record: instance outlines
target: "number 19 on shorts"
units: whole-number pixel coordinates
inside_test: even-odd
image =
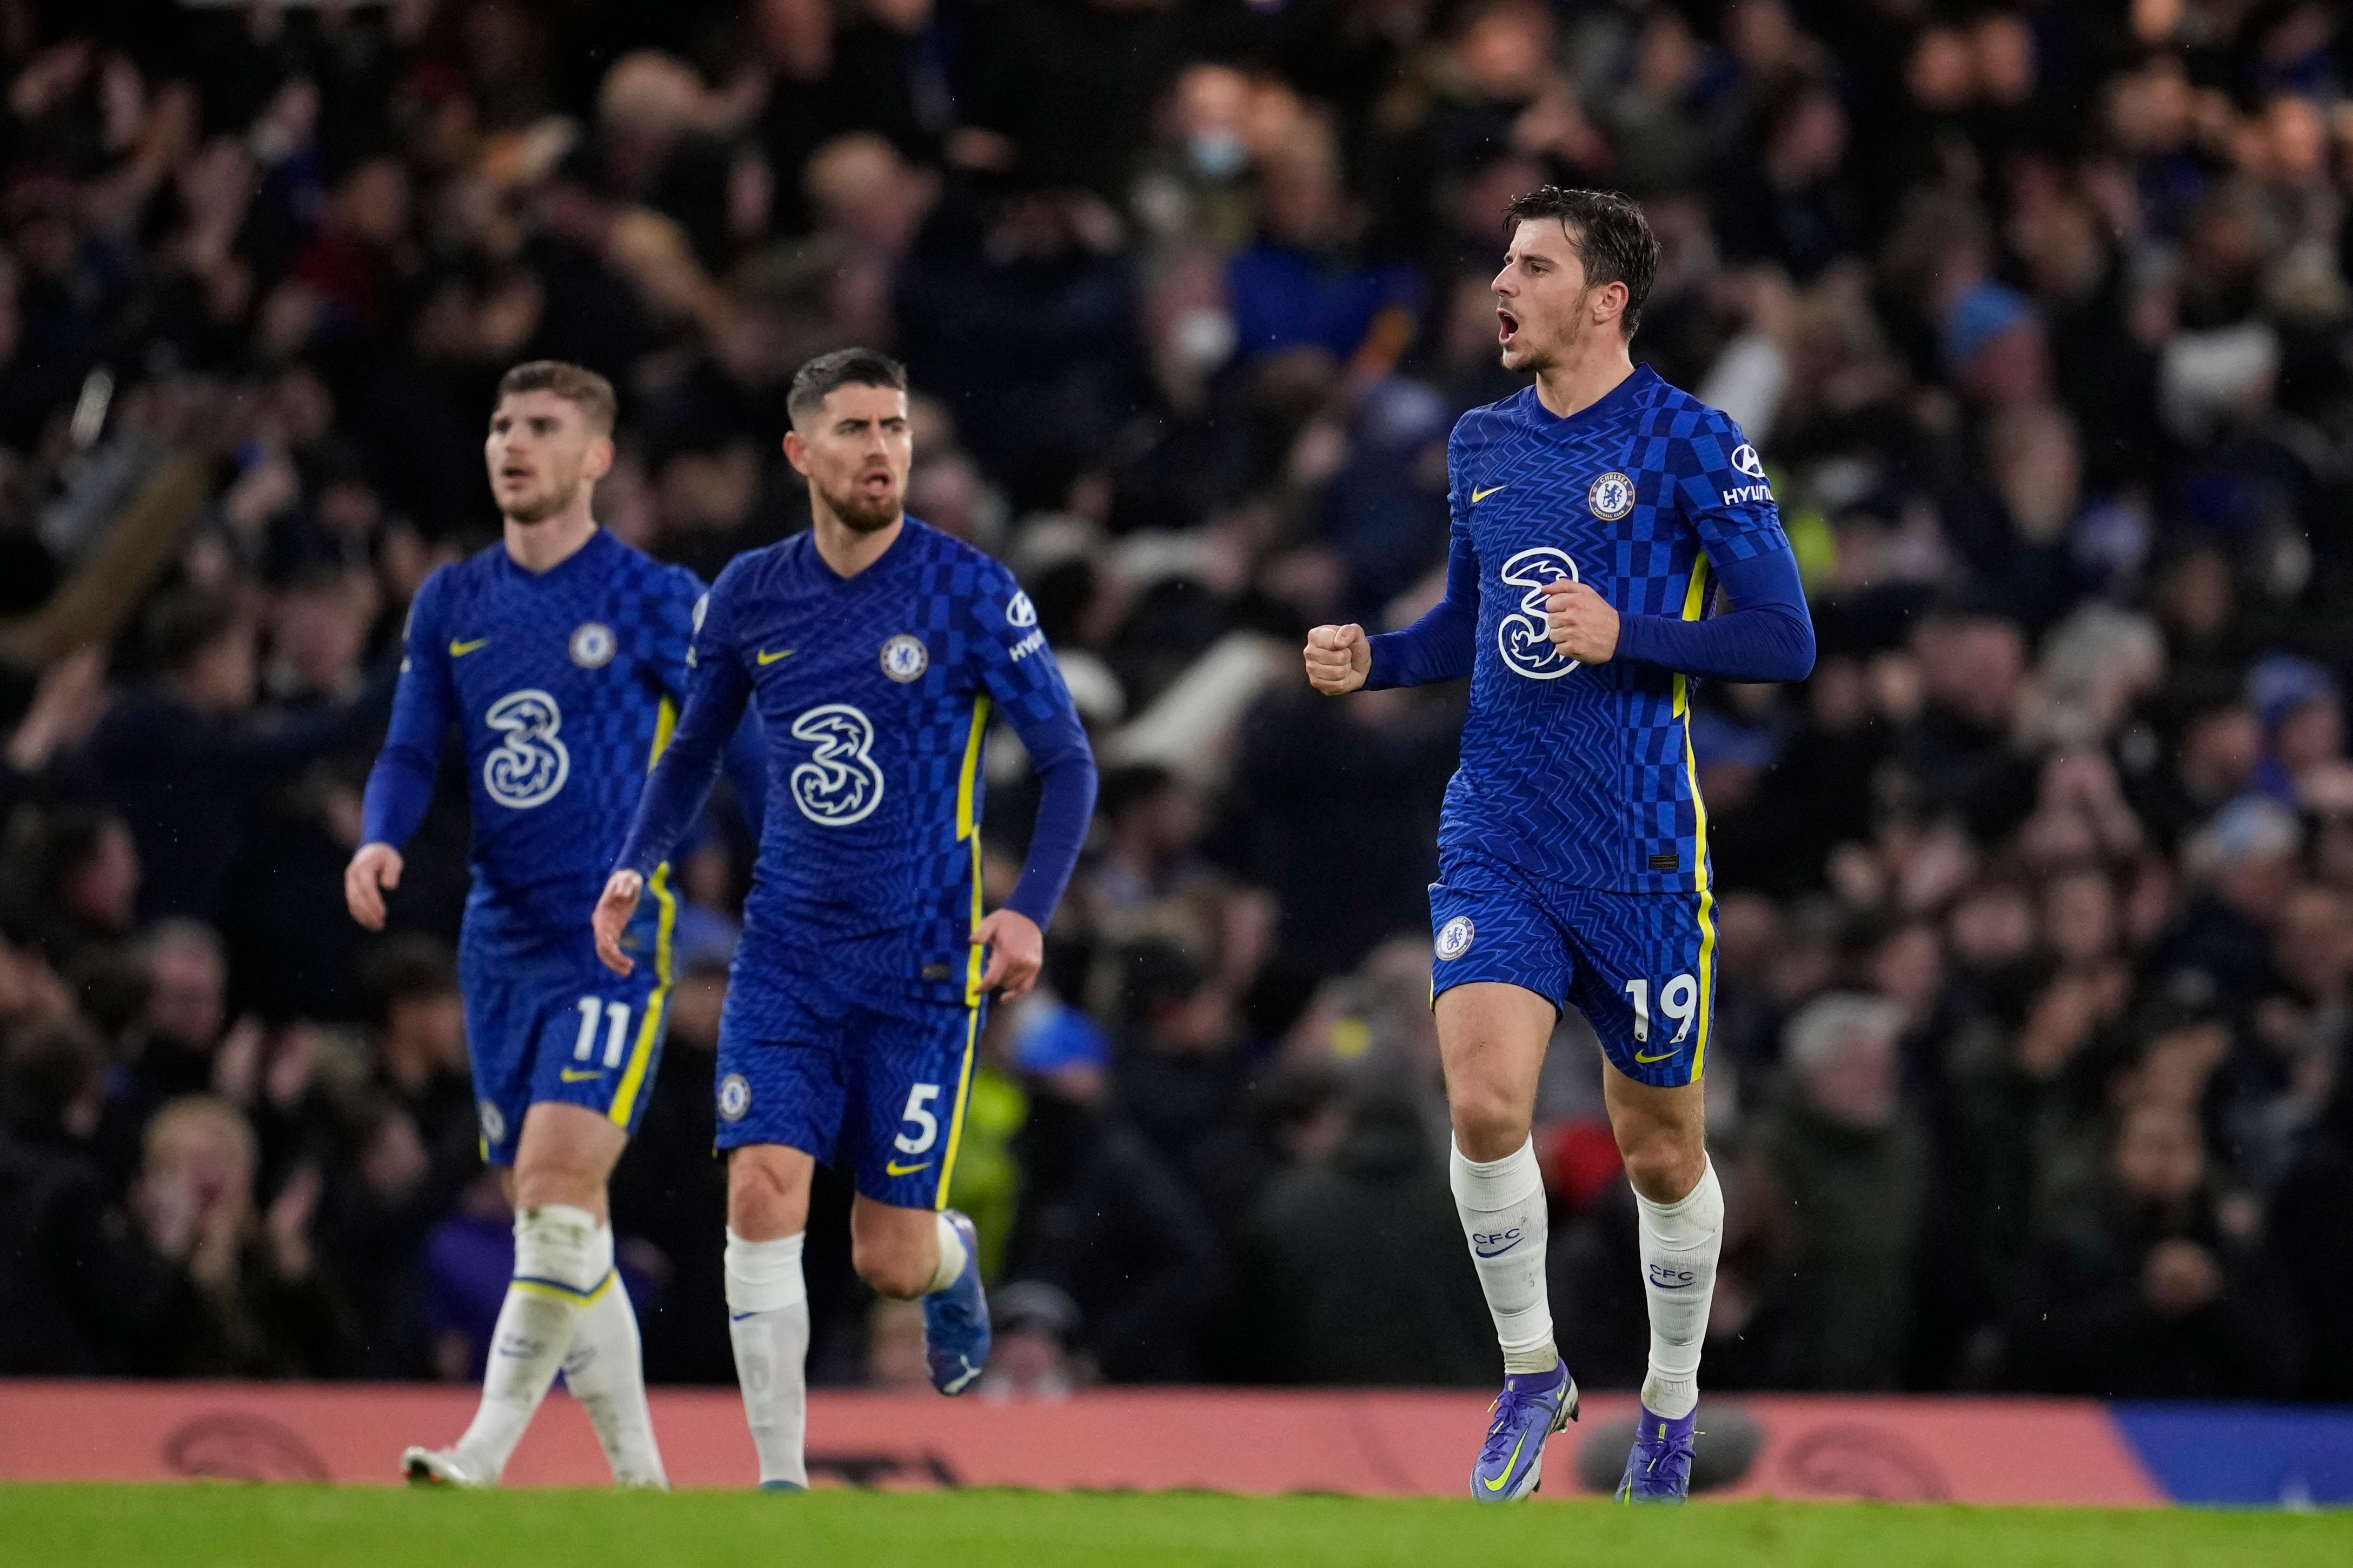
[[[1660,1012],[1678,1026],[1669,1044],[1681,1045],[1687,1037],[1698,1011],[1699,985],[1693,973],[1685,973],[1674,975],[1660,988],[1657,997]],[[1648,1044],[1651,1033],[1651,984],[1647,979],[1638,978],[1628,981],[1624,988],[1630,999],[1633,1019],[1633,1039],[1639,1044]]]

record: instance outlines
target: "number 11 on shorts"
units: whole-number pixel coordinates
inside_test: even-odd
[[[574,1055],[575,1060],[586,1062],[592,1058],[600,1020],[605,1024],[607,1037],[604,1065],[607,1069],[619,1068],[625,1050],[631,1007],[620,1001],[605,1001],[594,995],[583,995],[576,1004],[582,1018]]]

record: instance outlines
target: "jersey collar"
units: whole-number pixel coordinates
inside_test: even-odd
[[[1637,364],[1631,374],[1594,404],[1566,416],[1556,416],[1546,408],[1533,384],[1523,391],[1533,421],[1540,426],[1568,435],[1605,422],[1645,399],[1661,380],[1657,373],[1646,363]]]
[[[913,536],[925,526],[911,513],[904,513],[898,535],[881,555],[854,576],[846,577],[836,572],[816,548],[813,526],[800,535],[812,571],[820,582],[832,588],[845,589],[871,578],[903,557],[913,547]]]
[[[579,549],[544,572],[534,573],[516,562],[501,542],[493,546],[503,570],[514,579],[530,584],[549,584],[565,580],[592,558],[601,561],[617,540],[609,530],[599,524]]]

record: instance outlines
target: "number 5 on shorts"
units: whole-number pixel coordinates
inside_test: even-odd
[[[902,1131],[894,1140],[895,1148],[909,1155],[923,1153],[932,1148],[938,1137],[939,1126],[937,1116],[927,1107],[942,1096],[940,1085],[925,1083],[912,1085],[902,1121],[913,1124],[915,1131],[913,1136]]]

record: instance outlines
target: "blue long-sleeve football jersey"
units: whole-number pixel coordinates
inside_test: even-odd
[[[689,823],[716,768],[717,744],[748,705],[759,713],[768,757],[765,826],[731,992],[731,1007],[756,1016],[769,987],[783,996],[797,972],[818,971],[881,1009],[966,1005],[976,994],[980,960],[969,939],[981,912],[979,873],[984,745],[993,710],[1009,720],[1042,777],[1039,819],[1022,879],[1006,903],[1044,926],[1050,919],[1083,840],[1096,787],[1092,751],[1033,608],[1007,567],[911,517],[877,561],[846,580],[826,564],[808,532],[735,559],[715,583],[694,637],[690,697],[675,742],[651,782],[618,866],[648,873]]]
[[[1705,816],[1687,728],[1693,674],[1770,681],[1804,676],[1814,656],[1810,624],[1764,466],[1733,419],[1668,384],[1645,365],[1589,407],[1564,418],[1546,411],[1533,386],[1461,417],[1450,440],[1451,545],[1447,599],[1414,626],[1371,639],[1370,688],[1471,676],[1472,699],[1441,821],[1440,847],[1473,850],[1561,885],[1625,892],[1696,891],[1708,888]],[[1598,666],[1566,658],[1547,638],[1546,584],[1567,577],[1589,584],[1624,617],[1617,657]],[[1703,628],[1715,578],[1725,578],[1741,614]]]
[[[703,584],[688,570],[657,562],[601,529],[574,554],[542,574],[518,565],[501,543],[433,573],[417,594],[405,635],[405,658],[386,740],[366,786],[363,841],[405,845],[428,807],[448,727],[460,726],[470,788],[472,883],[462,939],[473,956],[521,959],[586,948],[590,916],[652,764],[672,731],[685,690],[690,637]]]

